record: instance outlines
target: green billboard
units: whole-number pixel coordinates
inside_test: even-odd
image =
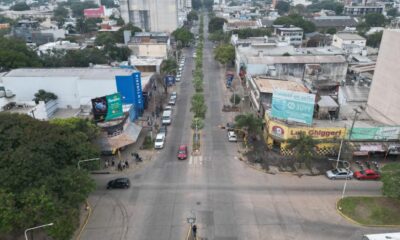
[[[301,92],[297,92],[282,90],[274,90],[272,98],[272,112],[271,110],[272,117],[285,120],[298,122],[306,124],[311,125],[313,117],[315,100],[315,95]]]
[[[349,139],[354,140],[399,140],[400,138],[400,127],[395,126],[397,127],[378,127],[362,128],[354,127],[352,131],[351,132],[351,136],[348,136]],[[348,135],[350,135],[350,131],[348,131]]]
[[[108,121],[113,119],[118,118],[123,116],[123,112],[121,95],[118,93],[117,93],[105,96],[93,99],[92,98],[92,103],[94,118],[96,122]]]

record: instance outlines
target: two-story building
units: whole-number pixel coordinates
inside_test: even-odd
[[[282,41],[289,40],[289,44],[296,46],[300,46],[302,44],[303,34],[303,29],[298,27],[292,26],[277,25],[273,25],[274,29],[274,33],[278,38],[282,40]]]

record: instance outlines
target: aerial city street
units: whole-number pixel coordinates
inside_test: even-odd
[[[295,1],[275,0],[146,0],[24,1],[0,0],[0,179],[0,239],[103,240],[292,240],[337,240],[400,239],[400,80],[399,56],[400,50],[400,1],[373,1],[299,0]]]

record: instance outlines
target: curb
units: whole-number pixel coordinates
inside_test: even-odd
[[[338,205],[341,198],[339,198],[338,200],[337,198],[335,209],[339,215],[340,215],[349,222],[355,225],[361,226],[364,227],[368,227],[385,228],[399,228],[400,226],[400,225],[375,225],[363,224],[358,222],[351,218],[346,215],[340,210]]]
[[[82,233],[88,223],[90,217],[92,213],[92,210],[90,205],[88,201],[86,199],[86,208],[88,211],[88,215],[87,213],[86,218],[84,222],[84,223],[79,231],[78,236],[77,235],[76,240],[80,240],[81,236]]]

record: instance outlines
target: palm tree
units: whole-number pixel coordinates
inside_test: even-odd
[[[262,128],[263,123],[262,119],[259,118],[252,114],[248,113],[249,114],[245,114],[237,115],[235,118],[235,122],[236,128],[240,128],[243,132],[247,132],[249,134],[246,134],[245,138],[246,138],[250,135],[251,136],[253,136],[260,132]],[[248,139],[245,139],[246,143]]]
[[[314,139],[310,136],[305,134],[304,132],[300,132],[300,133],[297,138],[292,138],[287,140],[288,146],[288,148],[294,151],[295,159],[299,162],[303,162],[309,165],[313,158],[316,154],[316,147],[318,143],[318,141]]]

